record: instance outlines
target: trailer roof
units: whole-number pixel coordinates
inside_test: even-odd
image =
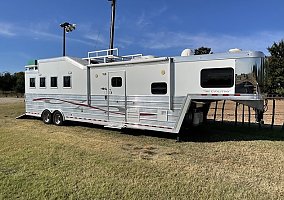
[[[245,58],[252,57],[250,58],[257,57],[265,57],[265,54],[259,51],[239,51],[241,52],[236,52],[232,53],[228,52],[224,53],[208,54],[200,55],[180,56],[173,57],[174,61],[177,62],[200,61],[217,60],[230,59]]]

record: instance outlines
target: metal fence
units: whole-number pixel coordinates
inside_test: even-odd
[[[225,121],[235,122],[235,125],[240,124],[244,125],[245,124],[251,125],[251,123],[256,123],[256,113],[254,109],[245,105],[231,101],[217,101],[212,103],[208,114],[208,118],[214,121],[218,121],[223,123]],[[270,125],[272,129],[275,126],[281,126],[284,130],[284,97],[280,97],[275,95],[266,97],[265,102],[265,110],[263,118],[263,125]],[[261,123],[258,125],[262,125]]]

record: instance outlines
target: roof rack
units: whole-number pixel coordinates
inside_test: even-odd
[[[118,48],[115,48],[111,49],[101,50],[88,52],[88,57],[83,59],[89,61],[89,65],[92,64],[107,63],[111,62],[128,61],[134,59],[138,57],[142,57],[142,54],[136,54],[123,56],[119,56],[119,52]]]

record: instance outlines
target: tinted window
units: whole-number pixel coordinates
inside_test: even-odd
[[[111,86],[114,87],[122,87],[122,78],[120,77],[112,77],[111,82]]]
[[[165,82],[155,82],[157,83],[152,83],[151,86],[151,93],[154,94],[167,94],[167,83]]]
[[[35,78],[30,78],[30,87],[33,87],[34,89],[35,85]]]
[[[64,76],[63,79],[63,87],[71,87],[71,77],[69,76]]]
[[[202,69],[201,72],[201,87],[206,88],[225,88],[232,87],[234,84],[234,72],[233,68],[213,68],[209,69]]]
[[[57,87],[57,77],[51,77],[51,87]]]
[[[40,77],[40,87],[46,87],[46,78],[44,77]]]

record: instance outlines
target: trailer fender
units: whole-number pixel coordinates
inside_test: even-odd
[[[176,123],[175,127],[173,131],[175,133],[179,133],[182,123],[187,111],[190,106],[191,102],[191,98],[192,99],[190,95],[187,95],[187,96],[183,104],[179,117],[178,121]]]

